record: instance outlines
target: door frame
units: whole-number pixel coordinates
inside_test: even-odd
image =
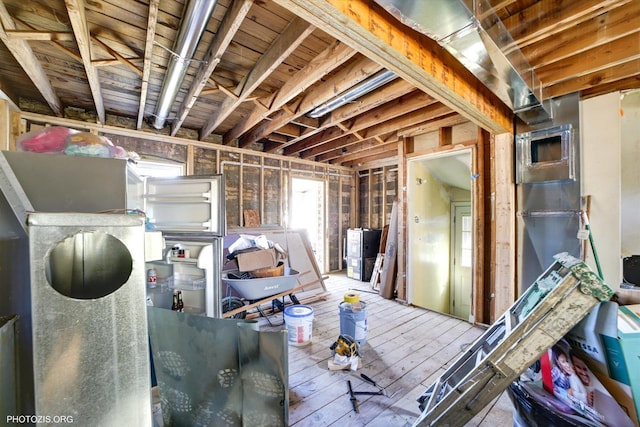
[[[406,269],[407,301],[410,305],[414,303],[414,287],[420,283],[420,277],[415,271],[411,261],[417,258],[412,241],[415,236],[413,232],[414,218],[416,217],[413,205],[415,187],[412,182],[413,176],[412,169],[416,167],[416,162],[422,162],[435,160],[446,157],[457,156],[466,152],[469,156],[470,166],[470,201],[472,216],[472,234],[473,238],[472,251],[472,267],[473,271],[471,281],[470,312],[468,321],[473,324],[477,318],[482,318],[483,307],[478,305],[476,300],[478,295],[482,295],[483,277],[484,268],[480,263],[479,255],[484,249],[482,236],[483,226],[480,220],[483,208],[480,198],[482,190],[482,180],[478,179],[478,164],[477,155],[478,151],[475,146],[467,145],[461,145],[453,148],[449,147],[435,149],[428,153],[419,154],[407,158],[406,219],[406,233],[407,237],[406,244]],[[451,238],[448,232],[447,239]]]

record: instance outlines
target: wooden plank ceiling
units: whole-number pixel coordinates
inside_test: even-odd
[[[508,132],[514,116],[508,107],[437,43],[407,27],[372,0],[218,0],[192,58],[181,58],[188,63],[186,74],[161,130],[150,127],[185,8],[183,0],[3,0],[0,4],[0,90],[23,110],[63,117],[81,110],[98,123],[122,126],[352,167],[364,163],[394,164],[397,154],[397,143],[401,136],[443,128],[470,121],[494,133]],[[640,87],[640,2],[636,0],[597,1],[593,0],[490,0],[495,11],[521,51],[542,83],[545,99],[579,91],[583,97]],[[385,69],[400,77],[316,119],[309,116],[310,111]]]

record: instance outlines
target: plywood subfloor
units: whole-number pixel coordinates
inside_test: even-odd
[[[416,399],[458,356],[463,349],[483,333],[484,329],[455,318],[419,308],[411,307],[381,297],[369,287],[369,283],[346,278],[344,274],[332,274],[324,281],[328,292],[326,299],[308,303],[314,310],[311,344],[304,346],[289,345],[289,383],[290,399],[289,422],[290,426],[410,426],[420,413]],[[359,292],[361,301],[366,302],[368,330],[366,342],[362,347],[362,366],[357,372],[328,370],[328,362],[332,357],[330,347],[340,333],[339,303],[344,299],[345,292]],[[513,407],[505,391],[466,425],[479,426],[513,425]],[[360,373],[364,373],[386,388],[388,396],[358,396],[359,413],[354,412],[348,395],[347,380],[351,380],[354,391],[376,391],[374,387],[358,378]],[[265,318],[260,318],[262,330],[280,329],[285,326],[269,326]],[[272,324],[282,323],[282,312],[269,316]]]

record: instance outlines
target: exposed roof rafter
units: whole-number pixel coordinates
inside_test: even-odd
[[[105,124],[106,120],[105,108],[102,95],[100,79],[97,70],[92,63],[91,37],[85,15],[85,7],[84,0],[65,0],[65,2],[75,37],[81,54],[82,60],[93,98],[97,116],[100,123]]]
[[[16,26],[4,5],[3,2],[0,2],[0,19],[2,22],[2,28],[0,28],[0,38],[4,43],[40,92],[55,115],[62,116],[62,105],[51,84],[47,75],[29,45],[25,40],[14,40],[10,39],[4,29],[15,30]]]

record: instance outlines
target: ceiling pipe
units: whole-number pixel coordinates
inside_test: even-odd
[[[336,97],[317,107],[308,114],[309,117],[314,118],[320,117],[346,104],[354,101],[358,98],[392,81],[398,77],[394,72],[382,70],[371,77]]]
[[[423,1],[387,0],[374,0],[404,24],[432,38],[451,53],[468,69],[505,103],[511,108],[518,117],[528,124],[540,123],[551,119],[549,102],[543,103],[542,85],[522,53],[517,47],[509,32],[486,0],[437,0]]]
[[[218,0],[189,0],[184,7],[183,17],[172,50],[154,115],[152,126],[157,129],[162,129],[181,86],[200,39],[206,28],[216,4]]]

